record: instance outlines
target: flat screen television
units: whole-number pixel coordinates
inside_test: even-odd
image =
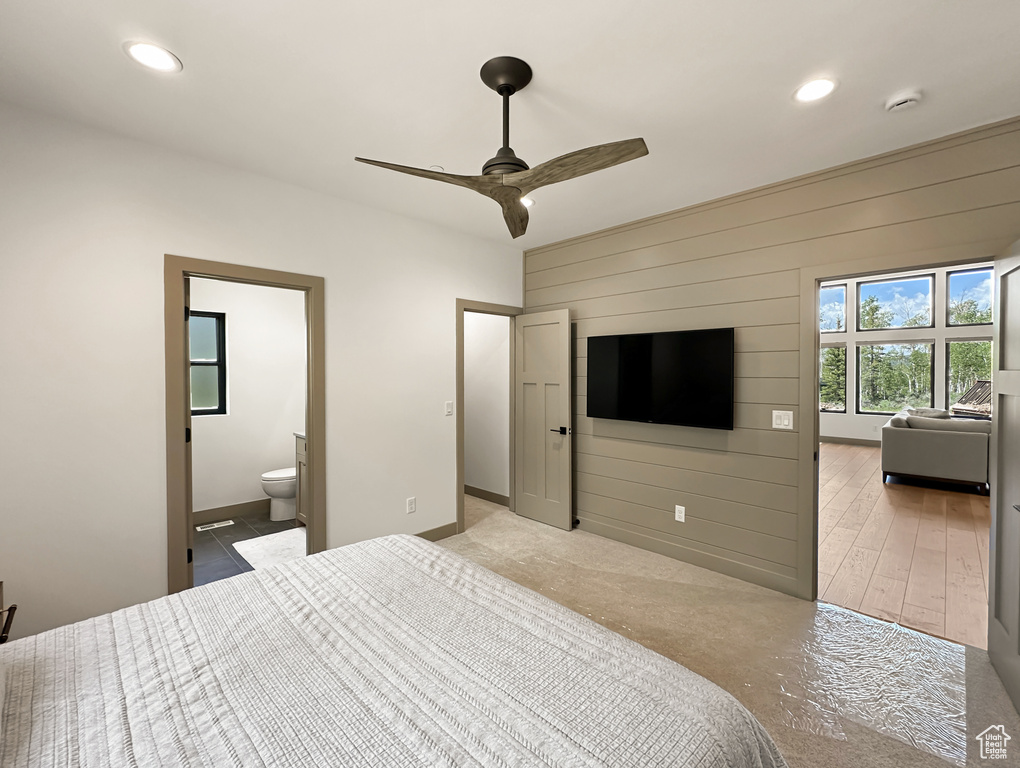
[[[729,430],[733,429],[734,365],[734,328],[712,329],[587,337],[587,417]]]

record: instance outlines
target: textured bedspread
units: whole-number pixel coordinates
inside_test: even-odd
[[[777,748],[752,715],[724,691],[691,671],[544,598],[419,538],[396,535],[338,549],[299,561],[243,575],[0,646],[8,681],[0,756],[1,766],[216,766],[370,766],[376,768],[407,766],[785,766]]]

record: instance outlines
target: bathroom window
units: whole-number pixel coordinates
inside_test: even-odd
[[[191,401],[192,415],[226,414],[226,363],[225,340],[225,313],[191,311],[189,315],[189,330]]]

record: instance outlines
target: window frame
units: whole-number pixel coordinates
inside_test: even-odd
[[[991,304],[991,319],[985,323],[950,323],[951,307],[951,280],[954,275],[982,272],[989,272],[994,282],[994,267],[987,266],[985,267],[953,270],[946,272],[945,279],[945,325],[946,329],[954,328],[967,328],[987,326],[993,326],[995,318],[995,301],[994,290],[992,291]]]
[[[217,401],[218,405],[214,408],[191,408],[191,416],[222,415],[227,414],[227,366],[226,343],[226,313],[189,310],[188,340],[189,346],[189,399],[191,391],[191,372],[194,367],[215,367],[217,371]],[[196,361],[191,359],[190,346],[190,339],[191,329],[190,320],[195,317],[210,318],[216,320],[216,345],[217,359],[213,361],[200,360]]]
[[[935,317],[937,300],[936,291],[936,276],[934,271],[898,277],[869,280],[861,280],[856,283],[855,326],[857,332],[896,332],[914,329],[935,328]],[[928,278],[930,285],[929,324],[917,326],[896,326],[876,328],[861,328],[861,290],[863,286],[868,285],[911,281],[924,278]]]
[[[935,364],[937,340],[930,339],[902,340],[903,339],[875,341],[867,340],[853,342],[856,350],[855,359],[855,415],[886,416],[895,415],[896,411],[862,410],[861,405],[861,398],[862,368],[860,360],[860,351],[863,346],[918,345],[926,345],[930,348],[929,363],[929,403],[927,407],[934,408],[935,388]],[[912,326],[918,328],[924,326]]]
[[[844,294],[844,309],[843,314],[844,326],[842,329],[830,330],[825,330],[821,329],[820,324],[821,319],[819,315],[819,333],[824,335],[829,334],[846,334],[849,328],[848,317],[848,285],[845,281],[836,283],[819,285],[819,291],[842,287]],[[821,303],[819,295],[819,313],[820,315]]]

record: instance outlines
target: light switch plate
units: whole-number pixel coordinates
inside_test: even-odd
[[[453,401],[445,401],[444,409],[445,415],[449,416],[453,414]]]
[[[793,430],[793,411],[788,411],[772,410],[772,428],[776,429]]]

